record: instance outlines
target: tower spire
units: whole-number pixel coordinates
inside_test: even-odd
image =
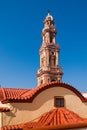
[[[58,44],[56,42],[56,36],[57,32],[56,28],[54,24],[54,19],[50,13],[48,11],[48,14],[45,19],[44,22],[44,27],[42,31],[42,45],[40,49],[40,68],[37,73],[38,85],[48,82],[57,81],[62,82],[62,76],[63,74],[62,69],[59,65],[59,54],[60,48]]]

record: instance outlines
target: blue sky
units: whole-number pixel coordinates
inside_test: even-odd
[[[47,14],[48,8],[51,12],[51,15],[54,17],[56,26],[58,31],[57,38],[57,42],[60,46],[61,47],[60,54],[60,65],[62,66],[64,74],[63,78],[63,82],[70,84],[75,87],[79,90],[83,92],[87,91],[87,0],[1,0],[0,3],[0,83],[2,87],[6,87],[27,88],[32,88],[36,86],[37,86],[37,81],[36,74],[39,67],[39,50],[42,43],[42,38],[41,33],[43,26],[43,21]]]

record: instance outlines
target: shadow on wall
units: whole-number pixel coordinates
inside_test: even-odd
[[[11,112],[5,112],[6,116],[10,118],[8,118],[8,123],[4,125],[9,125],[13,118],[17,117],[16,116],[16,114],[17,110],[14,106],[12,110],[9,111]]]
[[[66,97],[70,97],[72,95],[77,96],[76,94],[71,91],[65,88],[60,88],[54,87],[56,88],[51,88],[41,92],[41,93],[37,95],[31,103],[13,103],[10,105],[14,105],[12,106],[20,111],[24,111],[22,110],[26,111],[30,111],[28,110],[33,111],[34,111],[42,107],[43,106],[47,107],[50,108],[48,107],[54,108],[54,96],[63,96],[65,99],[65,108],[66,106]]]

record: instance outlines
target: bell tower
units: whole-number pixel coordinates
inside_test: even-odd
[[[56,44],[56,36],[57,32],[56,28],[54,24],[54,20],[52,16],[51,16],[49,12],[44,21],[44,27],[42,31],[42,45],[40,49],[40,68],[37,73],[38,85],[48,82],[57,81],[62,82],[62,76],[63,74],[62,69],[59,65],[59,54],[60,48],[58,44]]]

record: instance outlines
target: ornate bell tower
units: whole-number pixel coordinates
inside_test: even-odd
[[[56,44],[56,35],[57,31],[55,26],[54,25],[54,20],[52,16],[51,16],[49,12],[48,14],[44,21],[44,27],[42,31],[42,39],[43,37],[42,45],[40,49],[40,68],[37,73],[38,85],[48,82],[57,81],[62,82],[62,76],[63,74],[62,69],[59,65],[59,53],[60,49],[59,45]]]

